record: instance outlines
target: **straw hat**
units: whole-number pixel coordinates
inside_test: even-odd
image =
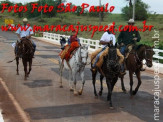
[[[134,24],[135,23],[134,19],[128,19],[130,20],[126,23]]]
[[[113,24],[111,22],[109,25],[108,23],[108,28],[105,30],[109,30],[112,25],[113,27]]]
[[[29,19],[25,18],[24,17],[23,22],[28,22],[28,20]]]

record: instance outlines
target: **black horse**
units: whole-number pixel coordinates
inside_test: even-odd
[[[20,41],[22,42],[18,42],[18,40],[16,45],[17,45],[16,63],[17,65],[17,75],[19,75],[19,66],[18,68],[19,62],[19,58],[22,58],[22,60],[24,68],[25,76],[24,75],[24,80],[26,80],[29,75],[32,68],[32,59],[34,55],[34,49],[32,44],[31,41],[26,38],[24,38]],[[27,73],[27,68],[29,62],[29,70]]]
[[[95,85],[97,72],[99,72],[100,74],[101,89],[100,89],[99,93],[100,97],[102,95],[103,87],[103,78],[106,77],[106,82],[108,90],[108,94],[107,98],[108,102],[109,100],[110,108],[113,108],[112,103],[111,97],[114,86],[116,83],[117,82],[120,71],[120,65],[118,61],[117,50],[116,46],[110,46],[109,44],[109,50],[108,55],[104,57],[104,61],[102,67],[101,66],[102,72],[98,69],[93,71],[92,69],[92,77],[93,81],[94,91],[95,96],[99,96],[97,94]]]

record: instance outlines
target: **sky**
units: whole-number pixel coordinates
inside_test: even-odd
[[[150,6],[149,11],[151,12],[155,12],[159,14],[163,14],[163,9],[162,4],[163,6],[163,0],[141,0],[146,3]],[[113,12],[114,13],[121,13],[121,9],[129,3],[125,1],[127,0],[101,0],[101,3],[104,4],[109,3],[110,7],[111,5],[114,6],[115,6],[115,8]],[[83,3],[88,3],[90,6],[95,5],[95,6],[99,5],[99,0],[67,0],[67,2],[71,2],[76,5],[81,5]],[[25,3],[33,1],[37,1],[35,0],[11,0],[9,1],[20,2]]]

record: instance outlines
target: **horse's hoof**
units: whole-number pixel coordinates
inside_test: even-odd
[[[112,106],[108,107],[112,110],[115,108]]]
[[[75,90],[72,88],[70,88],[70,91],[73,92]]]
[[[60,88],[63,88],[62,84],[61,86],[60,84]]]
[[[77,96],[78,94],[78,92],[76,91],[74,91],[74,96]]]
[[[124,94],[125,93],[126,95],[127,91],[126,90],[122,90]]]
[[[82,95],[82,91],[80,89],[78,92],[79,95]]]
[[[135,94],[138,92],[134,91],[132,93],[133,95],[137,95]]]
[[[100,91],[99,94],[99,96],[102,96],[102,91]]]
[[[98,95],[96,96],[95,94],[95,99],[98,99]]]

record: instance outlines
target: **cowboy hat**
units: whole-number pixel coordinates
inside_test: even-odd
[[[111,22],[109,25],[108,23],[108,28],[105,30],[109,30],[112,25],[113,27],[113,24]]]
[[[130,20],[126,23],[134,24],[135,23],[134,19],[128,19]]]
[[[29,19],[25,18],[24,17],[23,22],[28,22],[28,20]]]

